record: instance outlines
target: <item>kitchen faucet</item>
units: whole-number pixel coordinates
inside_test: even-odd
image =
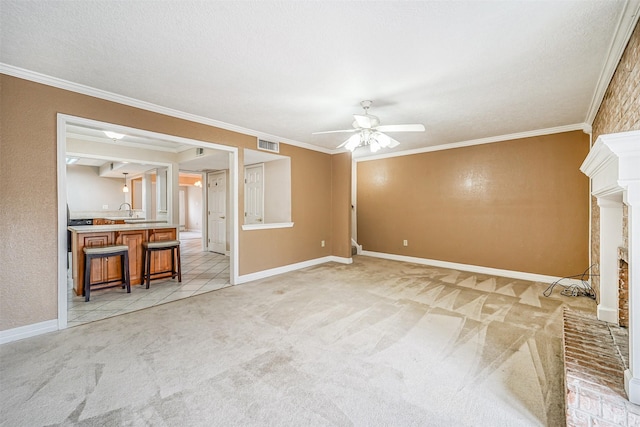
[[[129,217],[133,217],[133,212],[131,204],[130,204],[126,202],[120,205],[119,210],[122,210],[122,207],[126,205],[129,209],[128,208],[129,213]]]

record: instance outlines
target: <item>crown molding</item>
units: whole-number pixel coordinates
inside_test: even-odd
[[[612,39],[604,65],[599,77],[585,120],[586,123],[592,124],[598,112],[605,95],[607,89],[611,81],[637,22],[640,15],[640,0],[627,0]]]
[[[584,123],[575,124],[523,132],[471,140],[433,146],[416,149],[359,158],[355,158],[354,161],[361,162],[396,157],[425,153],[472,146],[525,138],[554,134],[579,130],[589,134],[591,127]]]
[[[334,150],[332,150],[306,143],[289,139],[243,127],[165,107],[144,101],[95,88],[21,68],[0,62],[0,73],[65,90],[125,105],[157,113],[223,129],[268,140],[276,140],[283,143],[327,154],[334,154]]]

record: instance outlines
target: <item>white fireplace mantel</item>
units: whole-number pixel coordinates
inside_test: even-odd
[[[591,180],[592,195],[597,198],[600,209],[600,259],[591,261],[599,263],[600,277],[600,296],[598,308],[598,319],[618,323],[618,249],[622,244],[622,203],[628,206],[628,251],[629,273],[629,368],[625,373],[625,388],[629,399],[632,403],[640,404],[640,130],[621,133],[601,135],[593,146],[580,168]]]

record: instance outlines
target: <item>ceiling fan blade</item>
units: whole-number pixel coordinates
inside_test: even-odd
[[[313,132],[312,135],[324,134],[335,133],[351,133],[357,131],[357,129],[351,129],[347,130],[339,130],[329,131]]]
[[[355,122],[361,128],[370,129],[374,126],[375,126],[373,118],[373,116],[367,115],[353,115]]]
[[[378,126],[376,130],[383,132],[420,132],[425,131],[424,125],[420,124],[403,124],[401,125],[388,125]]]
[[[400,143],[396,140],[392,138],[390,138],[390,141],[389,148],[394,148],[400,145]]]

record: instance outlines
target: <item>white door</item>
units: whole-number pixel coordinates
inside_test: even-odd
[[[264,164],[258,164],[245,167],[245,224],[258,224],[263,223],[264,219]]]
[[[208,239],[207,246],[209,251],[225,254],[226,248],[226,171],[208,173],[207,185],[208,194],[207,198],[208,208],[207,207]]]

